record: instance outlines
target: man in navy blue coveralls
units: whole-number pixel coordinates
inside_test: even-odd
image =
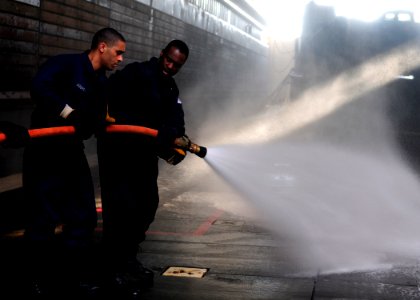
[[[89,138],[104,125],[106,116],[105,84],[107,80],[106,71],[115,69],[122,60],[126,45],[124,37],[113,28],[103,28],[94,35],[90,50],[77,54],[65,54],[52,57],[41,66],[33,81],[31,88],[31,96],[36,105],[31,117],[31,128],[40,128],[62,126],[74,126],[77,132],[72,136],[59,136],[34,139],[25,147],[23,161],[23,188],[29,204],[28,219],[24,236],[28,243],[33,293],[40,294],[53,291],[58,293],[56,297],[67,296],[75,289],[78,293],[85,286],[81,283],[88,271],[86,268],[90,263],[88,259],[93,241],[97,219],[93,184],[89,167],[84,151],[83,141]],[[58,225],[62,225],[62,233],[56,236],[55,231]]]
[[[172,164],[178,164],[186,156],[172,149],[174,139],[185,135],[184,114],[178,88],[173,77],[186,62],[189,52],[187,45],[179,40],[173,40],[161,52],[159,58],[153,57],[148,61],[131,63],[111,76],[109,81],[110,95],[108,106],[110,116],[114,118],[116,123],[142,126],[157,129],[159,133],[157,138],[144,135],[110,133],[98,139],[98,153],[101,187],[103,226],[103,242],[108,254],[107,259],[111,264],[110,273],[112,282],[134,293],[153,286],[153,272],[143,266],[137,259],[139,244],[145,239],[147,230],[154,219],[159,200],[157,180],[158,176],[158,157],[163,158]]]

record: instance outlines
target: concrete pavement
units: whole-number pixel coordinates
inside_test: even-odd
[[[155,272],[155,286],[142,295],[142,299],[207,299],[211,300],[254,299],[314,299],[318,300],[333,299],[366,299],[391,300],[420,299],[419,281],[420,269],[416,262],[393,266],[387,268],[358,271],[350,271],[326,274],[303,274],[293,254],[296,250],[293,243],[274,234],[262,221],[254,209],[240,199],[216,176],[213,176],[199,168],[206,168],[198,158],[193,157],[183,166],[174,167],[162,164],[159,181],[161,202],[155,221],[149,230],[147,239],[141,246],[140,261]],[[2,277],[9,279],[2,281],[9,290],[18,286],[20,274],[14,272],[19,264],[19,253],[24,253],[24,249],[19,250],[23,217],[21,213],[22,196],[20,187],[0,193],[0,198],[2,217],[1,223],[2,229],[1,249]],[[202,278],[192,277],[164,276],[164,271],[170,266],[184,268],[201,268],[207,271]],[[97,168],[93,157],[92,170],[97,183]],[[13,296],[2,295],[1,299],[14,299]],[[100,238],[101,230],[99,225],[97,233]],[[100,201],[98,197],[98,207],[100,212]]]

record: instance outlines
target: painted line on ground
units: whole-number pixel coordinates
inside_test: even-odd
[[[195,231],[191,232],[176,232],[156,231],[152,230],[145,233],[148,235],[169,236],[201,236],[205,234],[210,228],[214,223],[224,212],[225,211],[217,209],[204,222],[199,225]],[[100,232],[102,231],[102,227],[97,227],[95,232]],[[98,223],[102,223],[102,222],[98,220]]]

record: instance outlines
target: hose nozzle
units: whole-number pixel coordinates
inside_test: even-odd
[[[191,143],[189,147],[188,151],[195,154],[201,158],[204,158],[206,156],[207,152],[207,148],[202,146],[196,145],[198,144]]]
[[[174,140],[174,145],[177,147],[195,154],[201,158],[205,157],[207,153],[207,149],[194,143],[185,135],[179,137]]]

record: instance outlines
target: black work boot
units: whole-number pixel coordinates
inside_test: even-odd
[[[136,260],[130,260],[123,265],[117,268],[116,272],[112,275],[110,284],[112,287],[113,291],[121,295],[127,299],[139,299],[140,295],[144,292],[153,287],[154,279],[154,275],[153,271],[149,269],[144,267],[141,263]]]
[[[91,281],[81,280],[76,287],[76,291],[75,293],[76,297],[75,299],[85,300],[89,300],[102,299],[103,295],[102,290],[99,284],[95,282]]]
[[[60,295],[64,293],[60,288],[60,283],[58,278],[53,279],[48,277],[44,277],[42,278],[33,278],[29,280],[25,281],[25,286],[23,291],[22,291],[24,295],[23,299],[38,300],[51,300],[61,298]]]
[[[59,268],[55,274],[59,278],[58,289],[61,292],[57,295],[57,299],[72,299],[70,300],[78,299],[82,300],[89,299],[99,299],[101,295],[100,282],[98,275],[94,269],[95,265],[93,255],[88,247],[79,248],[71,247],[64,245],[61,250]]]
[[[52,290],[50,285],[43,280],[42,280],[35,279],[28,282],[23,293],[24,293],[24,297],[28,299],[39,300],[49,299],[52,298]]]
[[[26,258],[25,257],[26,267],[23,277],[24,287],[22,291],[28,299],[52,299],[56,286],[56,282],[57,276],[55,252],[54,245],[52,243],[34,242],[29,245],[30,252]]]

